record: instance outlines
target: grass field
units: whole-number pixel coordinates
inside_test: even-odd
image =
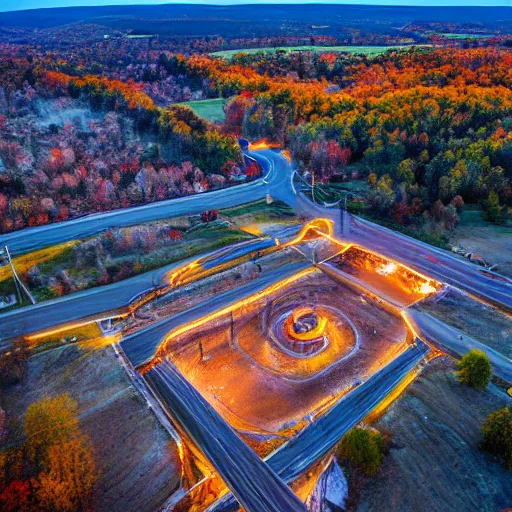
[[[55,278],[61,271],[65,271],[72,283],[71,289],[65,293],[73,293],[106,284],[99,279],[104,272],[114,273],[121,266],[126,266],[126,271],[119,279],[124,279],[197,255],[215,250],[229,245],[273,232],[273,228],[278,230],[300,222],[291,209],[279,200],[267,205],[264,199],[232,208],[219,210],[219,221],[192,225],[187,216],[173,218],[173,226],[189,226],[180,228],[183,238],[155,248],[149,252],[141,252],[135,247],[121,253],[110,250],[108,266],[104,269],[90,261],[78,267],[73,247],[87,240],[100,239],[102,235],[98,234],[83,240],[68,242],[23,255],[13,260],[22,277],[32,266],[37,266],[43,279],[38,285],[29,283],[23,276],[22,278],[38,302],[57,297],[60,292],[49,284],[48,278]],[[0,296],[15,294],[16,288],[9,266],[0,267]],[[164,220],[138,225],[151,227],[154,234]],[[10,307],[18,307],[27,303],[25,299],[22,303]],[[64,337],[59,334],[58,340]],[[114,229],[114,236],[118,235]]]
[[[49,260],[53,260],[66,251],[71,249],[79,242],[75,241],[70,241],[26,254],[13,259],[13,263],[16,269],[19,274],[24,274],[32,267],[43,263]],[[12,272],[9,265],[0,266],[0,281],[4,281],[12,276]]]
[[[221,123],[224,121],[225,115],[223,107],[227,100],[224,98],[215,98],[217,99],[200,100],[181,103],[182,105],[190,107],[197,115],[213,123]]]
[[[274,53],[278,50],[287,52],[300,51],[313,51],[321,53],[330,52],[347,52],[356,54],[358,53],[368,55],[379,55],[391,49],[407,49],[411,46],[297,46],[293,47],[278,47],[272,48],[270,47],[262,48],[240,49],[220,51],[212,53],[213,56],[223,57],[228,59],[239,53],[243,53],[254,54],[260,52]],[[428,45],[420,45],[424,47]]]
[[[457,39],[478,38],[489,38],[494,36],[491,34],[471,34],[465,33],[467,34],[451,33],[441,33],[443,34],[438,34],[448,39]]]
[[[142,35],[134,34],[129,34],[125,36],[128,39],[141,39],[154,37],[154,35],[146,34],[140,34]]]

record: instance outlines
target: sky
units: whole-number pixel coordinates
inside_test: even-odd
[[[309,0],[305,2],[298,0],[205,0],[198,1],[190,0],[179,0],[175,1],[163,0],[0,0],[0,12],[27,9],[32,9],[54,7],[85,6],[118,5],[147,5],[181,3],[199,4],[230,5],[256,3],[290,3],[294,4],[303,3],[329,3],[342,4],[347,3],[351,4],[380,5],[406,5],[457,6],[505,6],[512,7],[512,0],[345,0]]]

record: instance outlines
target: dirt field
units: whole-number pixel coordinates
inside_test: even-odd
[[[459,245],[471,252],[476,252],[492,264],[498,264],[498,272],[504,275],[512,276],[512,225],[501,226],[493,224],[484,220],[480,208],[470,205],[466,207],[461,215],[461,222],[450,237],[450,242],[455,245]]]
[[[95,350],[82,350],[76,345],[70,345],[32,356],[29,362],[29,371],[25,382],[5,391],[3,403],[9,417],[19,425],[23,425],[23,417],[28,405],[44,396],[51,396],[66,392],[79,402],[80,425],[91,438],[95,448],[98,465],[102,472],[97,509],[99,512],[152,511],[157,510],[179,484],[179,462],[176,445],[147,408],[144,401],[132,386],[128,377],[118,361],[111,346]],[[20,430],[13,430],[11,440],[15,440],[23,434]]]
[[[452,290],[438,302],[428,301],[417,305],[418,309],[431,315],[510,358],[512,354],[512,317],[505,314],[494,308]],[[460,315],[463,310],[464,315]]]
[[[352,351],[350,357],[340,358],[336,351],[345,349],[334,345],[317,355],[291,363],[291,358],[282,353],[261,333],[257,307],[244,306],[234,317],[238,319],[233,327],[234,339],[232,339],[229,318],[216,320],[197,328],[200,332],[192,330],[170,343],[168,357],[221,415],[241,430],[276,432],[294,424],[332,398],[346,391],[357,378],[367,378],[406,348],[406,327],[400,318],[387,311],[371,300],[318,272],[301,278],[299,282],[287,285],[276,292],[276,297],[292,296],[294,290],[300,290],[305,299],[300,301],[301,305],[314,299],[316,303],[337,306],[352,322],[360,338],[358,347]],[[244,324],[252,318],[256,320],[245,329]],[[205,356],[201,362],[199,340]]]
[[[478,448],[481,423],[489,413],[512,402],[505,394],[492,385],[484,392],[459,385],[453,373],[453,362],[447,358],[434,360],[421,376],[375,425],[379,430],[392,434],[391,452],[385,457],[380,475],[367,479],[361,490],[357,512],[485,512],[496,512],[512,505],[512,474]]]

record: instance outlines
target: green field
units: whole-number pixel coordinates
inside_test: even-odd
[[[215,98],[217,99],[200,100],[181,103],[181,105],[187,106],[193,110],[197,115],[213,123],[224,123],[225,115],[223,107],[227,100],[224,98]]]
[[[154,37],[154,35],[146,34],[129,34],[125,36],[125,37],[129,39],[141,39]]]
[[[411,46],[296,46],[292,47],[277,47],[273,48],[269,47],[263,48],[239,49],[214,52],[211,55],[229,59],[230,58],[239,53],[243,53],[254,54],[259,52],[274,53],[279,50],[280,51],[290,52],[297,51],[313,51],[321,53],[332,52],[347,52],[356,54],[358,53],[368,55],[378,55],[384,53],[388,50],[392,49],[396,50],[401,49],[407,49]],[[428,45],[420,45],[424,47]]]
[[[478,38],[489,38],[494,36],[491,34],[469,34],[449,33],[441,33],[443,34],[438,34],[448,39],[459,39]]]

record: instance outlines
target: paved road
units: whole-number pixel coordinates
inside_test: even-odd
[[[362,219],[352,217],[350,236],[355,242],[359,242],[370,247],[374,250],[404,263],[419,271],[446,283],[464,290],[498,306],[504,306],[512,311],[512,281],[504,276],[488,271],[463,259],[454,256],[448,252],[428,245]]]
[[[0,236],[0,246],[8,245],[12,255],[16,255],[67,241],[89,236],[107,229],[123,227],[176,216],[200,213],[206,209],[219,209],[243,204],[265,196],[268,189],[267,183],[261,178],[250,183],[238,185],[233,187],[195,195],[102,213],[88,215],[80,218],[39,227],[29,228]]]
[[[8,244],[13,255],[84,236],[88,236],[108,228],[124,226],[184,214],[196,213],[208,208],[220,208],[233,206],[261,198],[267,193],[282,200],[302,214],[313,217],[323,216],[334,219],[341,230],[340,210],[323,208],[309,201],[302,195],[298,196],[291,182],[292,168],[290,163],[281,153],[271,150],[249,152],[266,170],[265,177],[250,183],[226,189],[109,212],[91,215],[82,218],[41,227],[30,228],[0,236],[0,245]],[[394,258],[442,281],[459,287],[484,299],[512,310],[512,281],[456,257],[449,252],[438,249],[386,228],[347,214],[350,219],[351,228],[349,238],[372,249]]]
[[[275,245],[275,240],[263,238],[241,242],[206,254],[190,258],[116,283],[79,292],[63,297],[13,310],[7,313],[0,314],[0,340],[28,334],[85,319],[99,319],[125,311],[127,307],[135,298],[156,287],[163,286],[168,283],[168,277],[171,272],[193,261],[198,261],[204,269],[209,269],[257,251],[262,251]],[[296,226],[279,236],[284,241],[295,236],[300,228]]]
[[[149,362],[153,358],[158,347],[172,330],[182,325],[199,319],[248,297],[268,287],[309,267],[311,262],[305,260],[304,262],[284,265],[273,271],[261,275],[251,282],[223,293],[203,303],[160,321],[124,339],[120,345],[133,366],[138,367]]]
[[[223,190],[155,203],[140,207],[93,215],[79,219],[41,227],[27,229],[0,237],[0,243],[7,243],[20,252],[42,247],[106,229],[113,226],[125,225],[197,211],[212,207],[231,206],[263,197],[267,192],[287,203],[301,214],[312,217],[324,216],[335,220],[340,231],[340,210],[323,208],[309,201],[303,196],[297,196],[290,179],[292,173],[291,164],[279,153],[268,149],[251,153],[267,171],[266,176],[254,182]],[[364,220],[350,215],[351,231],[349,235],[350,239],[409,265],[419,271],[472,293],[487,301],[512,309],[512,284],[510,280],[484,270],[448,253]],[[134,295],[151,288],[161,275],[161,271],[157,270],[113,285],[75,294],[65,298],[19,309],[7,314],[0,315],[0,339],[32,332],[64,322],[71,322],[88,315],[97,315],[125,306]],[[173,265],[163,269],[164,274],[177,265]]]
[[[285,483],[277,475],[233,430],[170,362],[165,361],[147,373],[145,377],[170,410],[173,416],[215,467],[226,484],[231,490],[240,504],[249,512],[305,512],[306,508]]]
[[[424,339],[441,350],[448,353],[461,357],[471,350],[476,349],[484,351],[488,356],[491,362],[494,374],[507,382],[512,383],[512,360],[500,353],[439,320],[427,314],[414,309],[409,309],[406,313],[408,317],[415,326],[417,332]]]
[[[99,319],[106,316],[111,312],[128,305],[135,296],[158,285],[167,273],[184,264],[180,262],[109,285],[75,293],[64,297],[17,309],[0,315],[0,340],[28,334],[60,325],[70,324],[80,319],[91,317]]]
[[[399,233],[336,209],[322,207],[310,201],[302,194],[297,196],[291,182],[292,169],[290,163],[279,153],[269,150],[251,153],[269,173],[271,194],[287,203],[301,214],[310,217],[328,217],[335,221],[338,234],[342,234],[342,215],[348,215],[350,230],[345,236],[351,241],[393,258],[417,270],[441,281],[458,287],[496,305],[504,307],[512,311],[512,280],[484,269],[455,256],[451,253],[434,247]]]
[[[286,482],[290,483],[294,481],[330,450],[331,450],[345,433],[357,424],[387,396],[404,377],[408,375],[429,352],[429,347],[419,340],[412,346],[333,406],[326,414],[315,421],[266,459],[267,464]],[[224,511],[235,511],[237,506],[233,496],[227,495],[208,510]]]

